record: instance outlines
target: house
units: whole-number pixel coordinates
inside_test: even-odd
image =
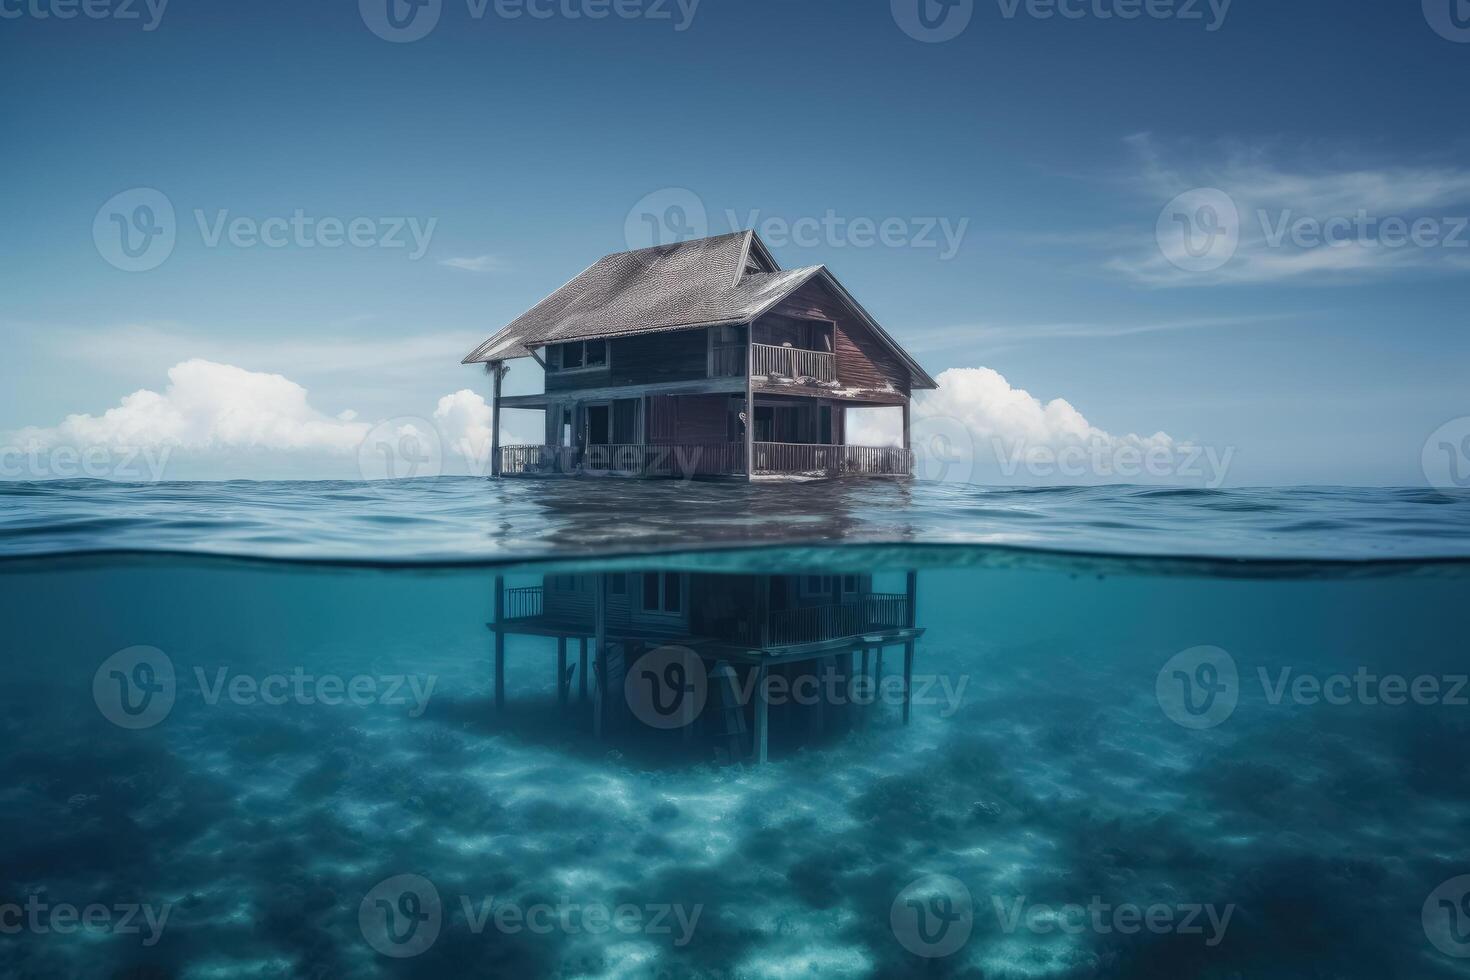
[[[504,575],[495,578],[493,621],[496,708],[505,708],[506,637],[516,635],[556,638],[555,678],[558,702],[567,708],[575,685],[578,704],[589,708],[595,735],[636,726],[682,730],[686,739],[699,732],[715,740],[725,761],[765,762],[769,753],[772,700],[776,700],[777,732],[794,742],[817,735],[836,722],[865,727],[873,711],[882,709],[876,692],[897,693],[903,722],[908,724],[915,644],[925,631],[916,625],[917,572],[903,572],[903,591],[897,591],[897,573],[884,573],[887,590],[875,589],[874,574],[750,574],[656,569],[575,574],[543,574],[524,584],[511,584]],[[890,646],[903,648],[902,674],[883,679],[883,650]],[[568,645],[577,640],[578,663],[568,664]],[[661,683],[672,674],[676,684]]]
[[[493,384],[492,476],[599,475],[760,478],[769,476],[910,475],[909,406],[912,391],[937,387],[936,382],[885,332],[823,265],[782,271],[755,232],[746,231],[605,256],[468,354],[463,363],[485,363]],[[848,443],[846,409],[854,407],[891,408],[902,445],[866,446]],[[544,412],[544,435],[539,445],[499,446],[499,421],[502,408]],[[531,358],[545,370],[543,393],[501,396],[501,382],[510,360]]]

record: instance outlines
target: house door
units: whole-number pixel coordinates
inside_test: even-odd
[[[610,440],[610,409],[607,404],[587,406],[586,411],[587,445],[608,445]]]

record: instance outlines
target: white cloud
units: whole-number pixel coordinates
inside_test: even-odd
[[[451,268],[475,273],[496,272],[506,271],[507,266],[503,259],[493,254],[485,254],[480,256],[470,257],[456,257],[440,260],[440,264]]]
[[[1316,152],[1298,162],[1287,162],[1279,148],[1218,144],[1205,149],[1161,144],[1146,133],[1127,140],[1140,164],[1130,183],[1146,203],[1150,221],[1176,196],[1200,188],[1216,188],[1229,196],[1238,213],[1238,243],[1231,259],[1219,268],[1196,272],[1178,266],[1181,256],[1164,254],[1175,243],[1158,240],[1152,227],[1119,239],[1104,266],[1145,285],[1171,286],[1293,282],[1347,284],[1404,273],[1443,273],[1463,268],[1464,255],[1470,250],[1470,229],[1461,223],[1470,212],[1470,168],[1456,165],[1377,164],[1350,157]],[[1433,221],[1433,244],[1398,243],[1401,233],[1384,229],[1383,222]]]
[[[918,457],[919,476],[948,480],[1042,484],[1053,485],[1102,482],[1159,483],[1217,486],[1224,481],[1234,451],[1196,446],[1159,430],[1151,435],[1115,434],[1091,423],[1076,407],[1062,397],[1044,401],[1012,385],[993,368],[951,368],[938,375],[939,390],[917,393],[913,404],[912,443]]]
[[[144,388],[122,398],[119,404],[99,415],[72,414],[54,427],[29,427],[12,434],[18,445],[48,448],[59,446],[99,447],[118,452],[145,447],[168,447],[209,452],[256,450],[342,454],[354,452],[369,428],[367,424],[325,414],[310,405],[307,390],[281,375],[257,372],[196,358],[178,363],[168,371],[169,384],[162,393]]]

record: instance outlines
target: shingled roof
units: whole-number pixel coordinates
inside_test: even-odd
[[[746,231],[607,255],[467,354],[462,363],[475,363],[528,357],[536,347],[576,340],[610,338],[698,327],[751,322],[812,279],[821,277],[910,368],[914,388],[932,388],[937,386],[916,362],[891,339],[821,265],[782,271],[754,231]]]

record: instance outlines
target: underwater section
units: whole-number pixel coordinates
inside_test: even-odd
[[[1462,760],[1470,729],[1463,622],[1470,566],[1459,563],[1332,564],[1084,557],[897,545],[868,548],[769,548],[479,566],[353,567],[171,555],[13,559],[0,565],[0,611],[9,681],[0,691],[5,751],[0,754],[0,971],[13,976],[652,977],[1464,977],[1470,958],[1470,774]]]

